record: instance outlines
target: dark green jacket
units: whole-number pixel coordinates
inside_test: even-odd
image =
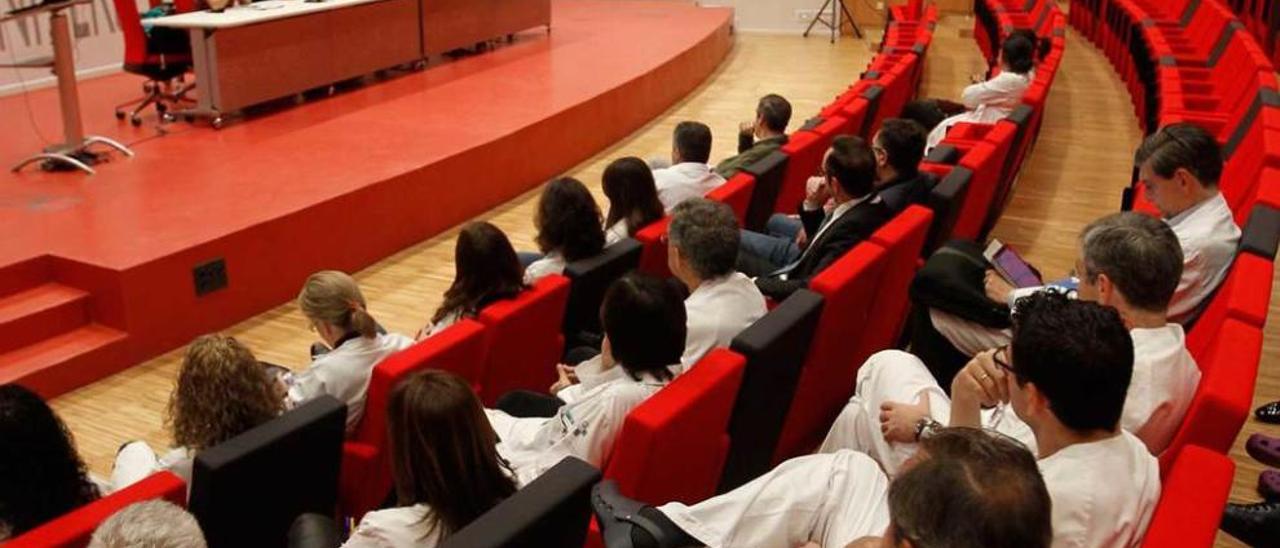
[[[762,159],[773,151],[777,150],[787,142],[787,136],[784,135],[761,140],[753,143],[751,134],[741,134],[739,144],[739,154],[724,160],[715,167],[714,171],[726,179],[730,178],[748,165]]]

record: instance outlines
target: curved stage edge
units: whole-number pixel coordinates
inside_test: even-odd
[[[96,176],[30,171],[0,178],[0,229],[11,236],[0,243],[0,325],[14,336],[0,346],[0,383],[20,382],[51,398],[183,345],[199,334],[223,329],[292,298],[308,274],[319,269],[359,270],[518,196],[624,138],[682,99],[714,72],[732,48],[732,11],[660,2],[554,0],[552,30],[522,32],[515,44],[239,123],[220,131],[176,124],[168,136],[114,122],[109,106],[136,94],[138,79],[119,74],[86,82],[80,87],[87,130],[133,142],[137,158],[104,163]],[[228,283],[225,288],[197,298],[193,267],[223,259]],[[43,128],[57,127],[54,91],[42,90],[26,98]],[[22,97],[0,97],[0,126],[26,122]],[[7,162],[39,141],[14,134],[0,138],[0,161]]]

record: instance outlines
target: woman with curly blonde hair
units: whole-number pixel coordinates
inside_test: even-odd
[[[123,446],[117,456],[111,479],[114,489],[120,489],[160,470],[169,470],[190,483],[192,462],[196,453],[224,442],[279,415],[283,408],[283,401],[274,387],[267,371],[246,347],[231,337],[216,334],[199,337],[189,346],[168,404],[166,426],[172,437],[174,449],[160,457],[144,442],[135,441]]]

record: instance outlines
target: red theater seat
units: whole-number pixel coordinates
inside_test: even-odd
[[[1223,454],[1228,452],[1248,415],[1252,402],[1262,345],[1262,333],[1260,329],[1235,319],[1227,319],[1206,350],[1198,354],[1192,352],[1203,375],[1181,426],[1168,447],[1160,456],[1162,476],[1167,476],[1171,466],[1184,446],[1198,445]]]
[[[665,239],[672,217],[668,215],[637,231],[634,237],[643,246],[638,270],[643,273],[660,278],[666,278],[671,276],[668,261],[667,245]]]
[[[809,452],[818,445],[838,413],[853,394],[857,368],[875,349],[869,348],[868,336],[870,324],[881,320],[871,309],[888,257],[886,250],[875,243],[863,242],[828,267],[810,281],[809,288],[823,297],[824,304],[773,456],[774,463]]]
[[[754,176],[748,173],[741,172],[729,179],[723,184],[704,195],[707,199],[728,205],[732,208],[740,226],[744,225],[746,212],[750,203],[755,184]]]
[[[842,116],[834,116],[825,120],[811,130],[803,130],[795,132],[781,150],[789,156],[774,211],[785,213],[793,213],[798,210],[806,192],[806,181],[817,173],[823,158],[832,141],[839,135],[850,133],[850,121]]]
[[[63,515],[4,543],[7,548],[81,548],[87,545],[95,529],[116,512],[134,503],[150,500],[163,499],[180,506],[186,506],[186,484],[171,472],[158,472],[126,488]]]
[[[873,313],[872,319],[865,328],[866,348],[872,352],[895,347],[906,321],[909,311],[908,288],[919,266],[925,242],[934,217],[933,212],[925,207],[912,205],[872,235],[871,241],[881,246],[888,252],[885,268],[877,287],[870,309]]]
[[[1230,458],[1197,446],[1188,446],[1181,453],[1163,479],[1161,496],[1153,514],[1142,543],[1142,547],[1159,548],[1175,546],[1213,546],[1231,487],[1235,467]]]
[[[393,487],[388,450],[386,413],[391,391],[403,380],[414,373],[428,369],[444,370],[460,375],[478,389],[487,350],[484,326],[474,320],[464,319],[431,337],[388,357],[374,367],[369,385],[365,412],[355,432],[343,445],[343,459],[339,488],[339,501],[344,515],[357,519],[383,502]]]
[[[479,313],[478,320],[486,326],[488,354],[481,378],[481,398],[486,406],[492,406],[497,398],[509,391],[517,389],[544,391],[556,380],[555,366],[562,356],[564,343],[560,319],[564,317],[568,299],[569,281],[564,276],[552,275],[539,280],[534,287],[514,299],[502,301],[490,305]]]

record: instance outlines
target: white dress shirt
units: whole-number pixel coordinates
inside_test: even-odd
[[[703,281],[685,301],[687,320],[686,346],[681,361],[681,367],[672,369],[677,374],[692,366],[714,348],[727,347],[734,337],[768,312],[765,298],[751,279],[738,271],[721,278]]]
[[[410,506],[392,508],[374,511],[365,514],[358,526],[341,548],[433,548],[440,543],[439,527],[429,531],[423,522],[430,512],[430,507],[424,503]]]
[[[586,392],[576,401],[561,406],[554,417],[546,418],[516,418],[498,410],[486,409],[486,413],[499,438],[498,451],[510,464],[515,472],[518,485],[525,486],[567,456],[574,456],[598,468],[603,468],[628,413],[667,384],[647,374],[637,381],[624,373],[620,377],[602,384]],[[623,369],[620,364],[612,369]]]
[[[927,144],[927,150],[931,149],[943,140],[951,127],[958,123],[993,124],[1006,117],[1019,105],[1026,90],[1034,78],[1034,70],[1024,75],[1005,71],[985,81],[968,86],[963,90],[961,100],[968,110],[944,120],[929,133]]]
[[[1221,193],[1217,193],[1213,197],[1182,212],[1166,221],[1180,241],[1184,255],[1184,263],[1182,275],[1170,305],[1168,313],[1170,320],[1183,323],[1190,319],[1202,301],[1212,294],[1225,277],[1233,260],[1241,233],[1234,221],[1231,210]]]
[[[525,269],[524,278],[524,283],[528,285],[532,285],[540,279],[549,275],[558,274],[562,274],[566,264],[564,257],[558,252],[553,251],[547,254],[542,258],[532,263]]]
[[[1071,445],[1038,462],[1052,503],[1053,548],[1115,548],[1137,546],[1144,535],[1161,492],[1158,460],[1147,451],[1146,446],[1129,432],[1123,432],[1102,441]]]
[[[347,340],[331,351],[316,358],[306,370],[296,375],[288,392],[287,399],[290,406],[296,406],[324,394],[330,395],[347,404],[347,434],[353,432],[364,412],[365,401],[373,367],[388,356],[412,345],[414,341],[410,338],[399,334],[387,333],[369,337],[357,337]]]
[[[605,245],[606,247],[631,236],[628,231],[626,220],[624,219],[619,221],[612,226],[605,229]]]
[[[668,214],[679,203],[691,198],[702,197],[725,182],[725,179],[713,171],[709,165],[695,162],[685,162],[665,168],[652,170],[659,199]]]
[[[1201,377],[1201,373],[1196,363],[1185,347],[1185,334],[1180,324],[1170,323],[1161,328],[1147,329],[1134,329],[1130,331],[1134,346],[1135,363],[1121,421],[1122,428],[1138,437],[1153,455],[1158,455],[1166,449],[1182,422]]]

